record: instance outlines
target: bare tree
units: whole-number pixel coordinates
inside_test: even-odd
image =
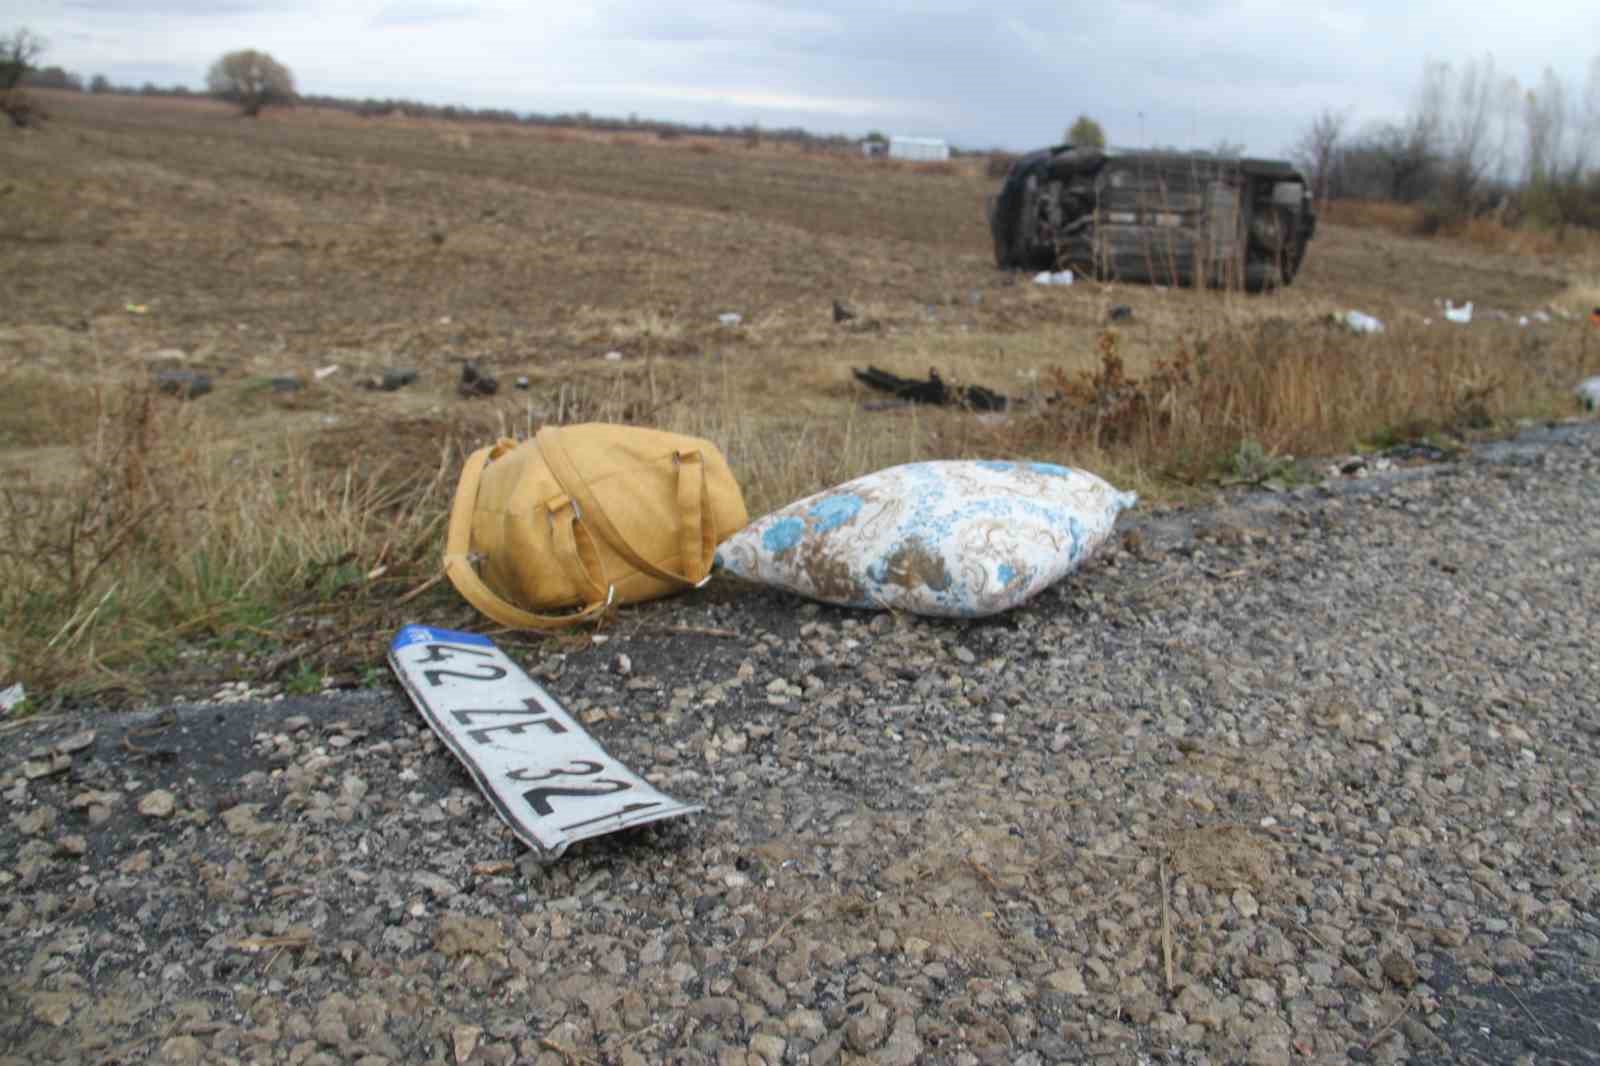
[[[237,104],[245,116],[256,118],[264,107],[291,104],[295,96],[294,80],[290,71],[268,54],[251,49],[229,52],[214,62],[207,74],[207,87],[212,94]]]
[[[23,79],[34,69],[35,61],[45,48],[44,40],[26,28],[20,28],[0,40],[0,113],[4,113],[15,127],[20,128],[38,124],[44,116],[31,97],[19,86]]]
[[[1307,174],[1312,182],[1313,194],[1318,201],[1328,200],[1333,183],[1346,121],[1346,115],[1326,109],[1315,118],[1291,151],[1291,155]]]
[[[1582,109],[1578,119],[1578,136],[1571,168],[1575,180],[1580,180],[1588,174],[1591,162],[1590,152],[1596,139],[1600,139],[1600,56],[1596,56],[1591,61],[1584,93]]]
[[[1523,91],[1515,76],[1507,76],[1500,84],[1497,90],[1495,109],[1498,132],[1496,150],[1496,179],[1503,185],[1514,184],[1514,167],[1513,148],[1521,118]]]
[[[1443,125],[1445,148],[1444,197],[1450,206],[1459,211],[1470,211],[1483,179],[1494,164],[1491,133],[1497,85],[1493,58],[1486,53],[1480,60],[1467,62],[1455,80],[1454,104]]]
[[[34,61],[45,49],[46,42],[27,28],[19,28],[8,36],[0,39],[0,91],[15,89],[34,65]]]
[[[1523,111],[1525,144],[1524,149],[1525,184],[1537,185],[1555,176],[1560,166],[1560,153],[1565,134],[1565,89],[1553,71],[1547,68],[1538,90],[1530,90],[1525,94]]]

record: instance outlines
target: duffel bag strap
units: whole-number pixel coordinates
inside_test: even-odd
[[[616,529],[561,443],[556,428],[547,426],[537,431],[536,442],[549,468],[565,491],[578,505],[582,523],[593,526],[598,535],[641,572],[687,587],[698,587],[707,581],[711,559],[704,546],[705,498],[704,465],[699,452],[674,453],[681,558],[686,572],[681,574],[672,572],[644,558]]]
[[[609,590],[605,597],[589,604],[581,611],[566,615],[541,615],[524,610],[504,600],[483,582],[470,556],[470,537],[474,509],[483,471],[491,458],[503,453],[507,442],[475,451],[465,463],[453,502],[447,537],[444,565],[445,572],[458,592],[483,614],[499,623],[516,628],[548,630],[563,628],[597,615],[609,608],[613,597]],[[577,558],[575,543],[571,553]],[[579,572],[587,576],[580,563]]]

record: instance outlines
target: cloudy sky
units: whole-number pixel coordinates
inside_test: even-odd
[[[550,113],[569,111],[857,134],[870,131],[945,137],[958,146],[1028,148],[1056,141],[1076,114],[1087,113],[1103,123],[1113,143],[1207,147],[1226,139],[1259,154],[1280,154],[1322,108],[1346,112],[1354,126],[1404,114],[1428,59],[1461,63],[1491,53],[1498,72],[1534,86],[1547,65],[1579,91],[1600,48],[1600,4],[1590,0],[1528,0],[1515,6],[1489,0],[1311,0],[1298,4],[1269,0],[1019,0],[990,4],[945,0],[699,0],[689,5],[647,0],[348,0],[9,0],[0,11],[0,31],[24,25],[48,39],[44,63],[117,83],[202,86],[207,65],[225,51],[251,46],[268,52],[292,70],[302,93],[393,97]]]

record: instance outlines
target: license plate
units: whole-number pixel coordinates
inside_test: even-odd
[[[405,626],[391,642],[389,662],[424,719],[466,768],[506,825],[544,859],[555,860],[575,841],[702,810],[701,806],[684,804],[655,789],[608,754],[549,693],[484,636],[421,626]]]

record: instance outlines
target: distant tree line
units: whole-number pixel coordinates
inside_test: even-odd
[[[1592,61],[1581,93],[1548,68],[1536,86],[1524,87],[1515,77],[1498,75],[1491,55],[1456,66],[1441,62],[1426,63],[1412,106],[1403,120],[1373,124],[1355,132],[1348,129],[1347,115],[1329,109],[1314,117],[1291,151],[1321,199],[1370,199],[1422,204],[1425,228],[1442,226],[1491,213],[1510,224],[1525,218],[1542,225],[1600,227],[1600,55]]]
[[[729,125],[682,123],[641,118],[599,115],[584,111],[549,114],[521,113],[505,108],[477,108],[452,104],[442,105],[395,97],[348,98],[314,94],[298,94],[293,98],[299,105],[337,110],[369,118],[402,117],[617,132],[628,131],[648,133],[665,140],[688,136],[738,139],[747,142],[769,140],[822,149],[854,149],[857,139],[844,135],[818,135],[799,127],[771,128],[757,124]],[[220,95],[212,92],[193,90],[183,85],[161,86],[148,82],[138,86],[114,84],[103,75],[94,75],[85,87],[82,77],[54,68],[31,71],[24,83],[36,88],[52,88],[110,94],[161,97],[206,97]],[[49,83],[35,80],[50,75]]]

